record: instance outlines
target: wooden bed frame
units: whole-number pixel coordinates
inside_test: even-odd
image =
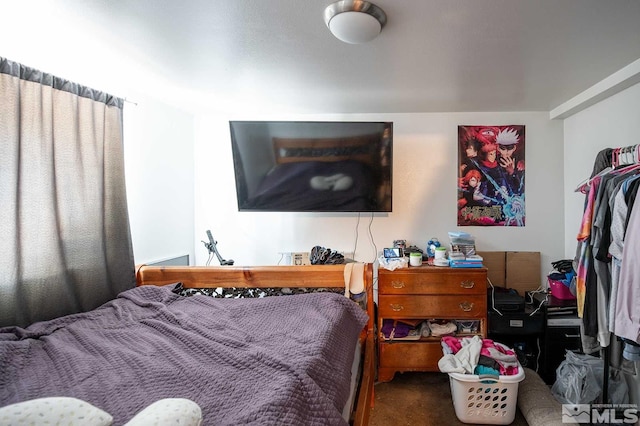
[[[344,288],[344,265],[275,266],[214,266],[208,267],[190,266],[149,266],[143,265],[136,268],[136,285],[165,285],[181,282],[184,288],[288,288],[292,287],[323,288]],[[373,265],[367,262],[364,269],[365,290],[367,295],[367,310],[369,320],[361,335],[363,353],[361,361],[362,371],[354,408],[350,422],[355,426],[368,425],[370,411],[373,405],[373,388],[375,377],[374,310],[373,301]]]

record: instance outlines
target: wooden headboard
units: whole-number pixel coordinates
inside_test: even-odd
[[[272,141],[276,164],[280,164],[293,162],[314,161],[322,161],[329,162],[351,160],[363,162],[369,165],[374,165],[376,157],[379,154],[371,148],[379,138],[379,135],[371,134],[371,135],[331,138],[282,138],[274,137]]]
[[[136,272],[136,285],[164,285],[181,282],[184,288],[290,288],[300,287],[315,288],[344,288],[344,275],[345,265],[269,266],[157,266],[139,265]],[[369,316],[369,323],[367,329],[372,332],[374,323],[373,294],[373,264],[367,263],[364,268],[364,284],[367,297],[367,312]]]

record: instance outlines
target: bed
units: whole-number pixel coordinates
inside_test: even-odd
[[[368,303],[360,304],[345,296],[346,265],[225,267],[140,266],[136,272],[137,286],[95,310],[34,324],[26,328],[6,327],[0,331],[0,407],[44,397],[71,397],[88,403],[113,416],[113,424],[124,424],[153,403],[168,398],[183,398],[196,403],[202,411],[202,424],[343,424],[366,425],[373,400],[374,367],[372,265],[364,264],[362,276]],[[202,295],[208,290],[221,293],[222,297]],[[249,293],[256,297],[237,298],[241,293]]]
[[[273,151],[276,164],[262,180],[253,196],[248,202],[248,207],[255,209],[273,209],[293,211],[302,210],[329,211],[368,211],[377,208],[377,193],[380,180],[379,171],[375,171],[378,164],[379,135],[374,135],[334,138],[272,138]]]

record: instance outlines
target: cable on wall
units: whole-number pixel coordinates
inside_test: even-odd
[[[374,251],[373,264],[376,260],[378,255],[377,248],[372,232],[372,223],[374,218],[374,214],[375,213],[371,212],[371,217],[368,226],[368,233],[370,242],[373,247]]]
[[[356,256],[356,252],[359,234],[358,231],[360,219],[360,212],[358,212],[356,225],[355,228],[355,238],[353,252],[353,258],[355,261]]]

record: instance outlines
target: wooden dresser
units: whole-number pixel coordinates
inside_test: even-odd
[[[422,337],[418,340],[397,340],[386,338],[382,332],[383,320],[409,320],[414,323],[420,320],[447,322],[454,322],[461,325],[472,324],[476,326],[470,331],[463,326],[457,336],[478,334],[486,338],[487,326],[487,268],[457,268],[424,266],[404,268],[393,271],[380,268],[378,272],[378,380],[384,382],[393,379],[395,372],[414,371],[439,371],[437,364],[443,354],[439,336]]]

